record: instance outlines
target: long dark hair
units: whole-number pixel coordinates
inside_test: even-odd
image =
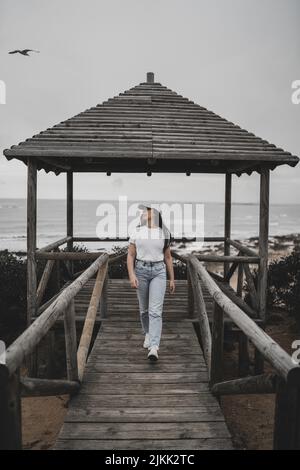
[[[144,210],[145,209],[149,210],[152,209],[155,215],[156,221],[158,218],[158,227],[162,229],[164,236],[164,244],[163,253],[170,246],[173,240],[172,234],[163,221],[161,212],[155,208],[150,208],[152,207],[145,206]],[[141,221],[138,225],[138,227],[142,226],[143,225]]]

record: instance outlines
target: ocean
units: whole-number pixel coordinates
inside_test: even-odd
[[[0,250],[7,249],[11,251],[26,250],[26,199],[0,199]],[[52,200],[43,199],[38,200],[37,245],[40,248],[65,236],[66,232],[66,204],[64,200]],[[269,230],[270,236],[285,235],[300,232],[300,204],[284,205],[270,205],[270,221]],[[258,235],[258,220],[259,208],[257,204],[232,204],[232,238],[241,240]],[[96,229],[99,218],[96,212],[101,200],[74,200],[74,236],[97,236]],[[209,237],[218,236],[223,236],[224,210],[224,203],[204,203],[204,235]],[[100,242],[83,242],[89,249],[109,249],[118,243]],[[119,201],[102,201],[117,208]],[[127,244],[119,242],[120,246]]]

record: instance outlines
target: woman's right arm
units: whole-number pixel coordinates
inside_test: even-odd
[[[134,263],[136,255],[136,248],[134,244],[130,242],[128,249],[127,262],[127,266],[129,278],[131,286],[131,287],[136,288],[138,287],[138,280],[135,273],[134,267]]]

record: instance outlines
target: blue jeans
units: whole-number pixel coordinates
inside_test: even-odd
[[[152,265],[136,259],[135,268],[135,273],[139,284],[137,290],[137,294],[139,303],[140,317],[143,334],[149,333],[150,338],[150,347],[155,346],[159,347],[162,328],[162,315],[164,299],[166,288],[166,282],[167,278],[166,267],[164,261],[153,263]]]

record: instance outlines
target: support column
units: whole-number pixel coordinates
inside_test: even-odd
[[[73,238],[73,172],[67,172],[67,236],[72,236]],[[73,247],[73,241],[68,241],[67,243],[67,247],[68,251],[72,251]],[[71,273],[72,275],[73,273],[73,263],[72,261],[68,261],[68,266]]]
[[[231,236],[231,197],[232,179],[232,175],[230,174],[226,174],[225,177],[225,204],[224,227],[224,235],[225,239],[232,237]],[[230,243],[225,240],[224,247],[224,255],[229,257],[230,253]],[[225,277],[228,272],[229,268],[229,263],[225,261],[224,266],[224,275]]]
[[[28,160],[27,201],[27,327],[31,324],[32,319],[36,313],[37,272],[36,261],[36,241],[37,219],[37,169],[36,162],[33,157],[29,157]]]
[[[268,257],[268,245],[269,223],[269,169],[262,169],[260,177],[260,200],[259,223],[259,252],[260,260],[258,282],[259,310],[260,318],[265,321],[266,317],[267,283]]]

